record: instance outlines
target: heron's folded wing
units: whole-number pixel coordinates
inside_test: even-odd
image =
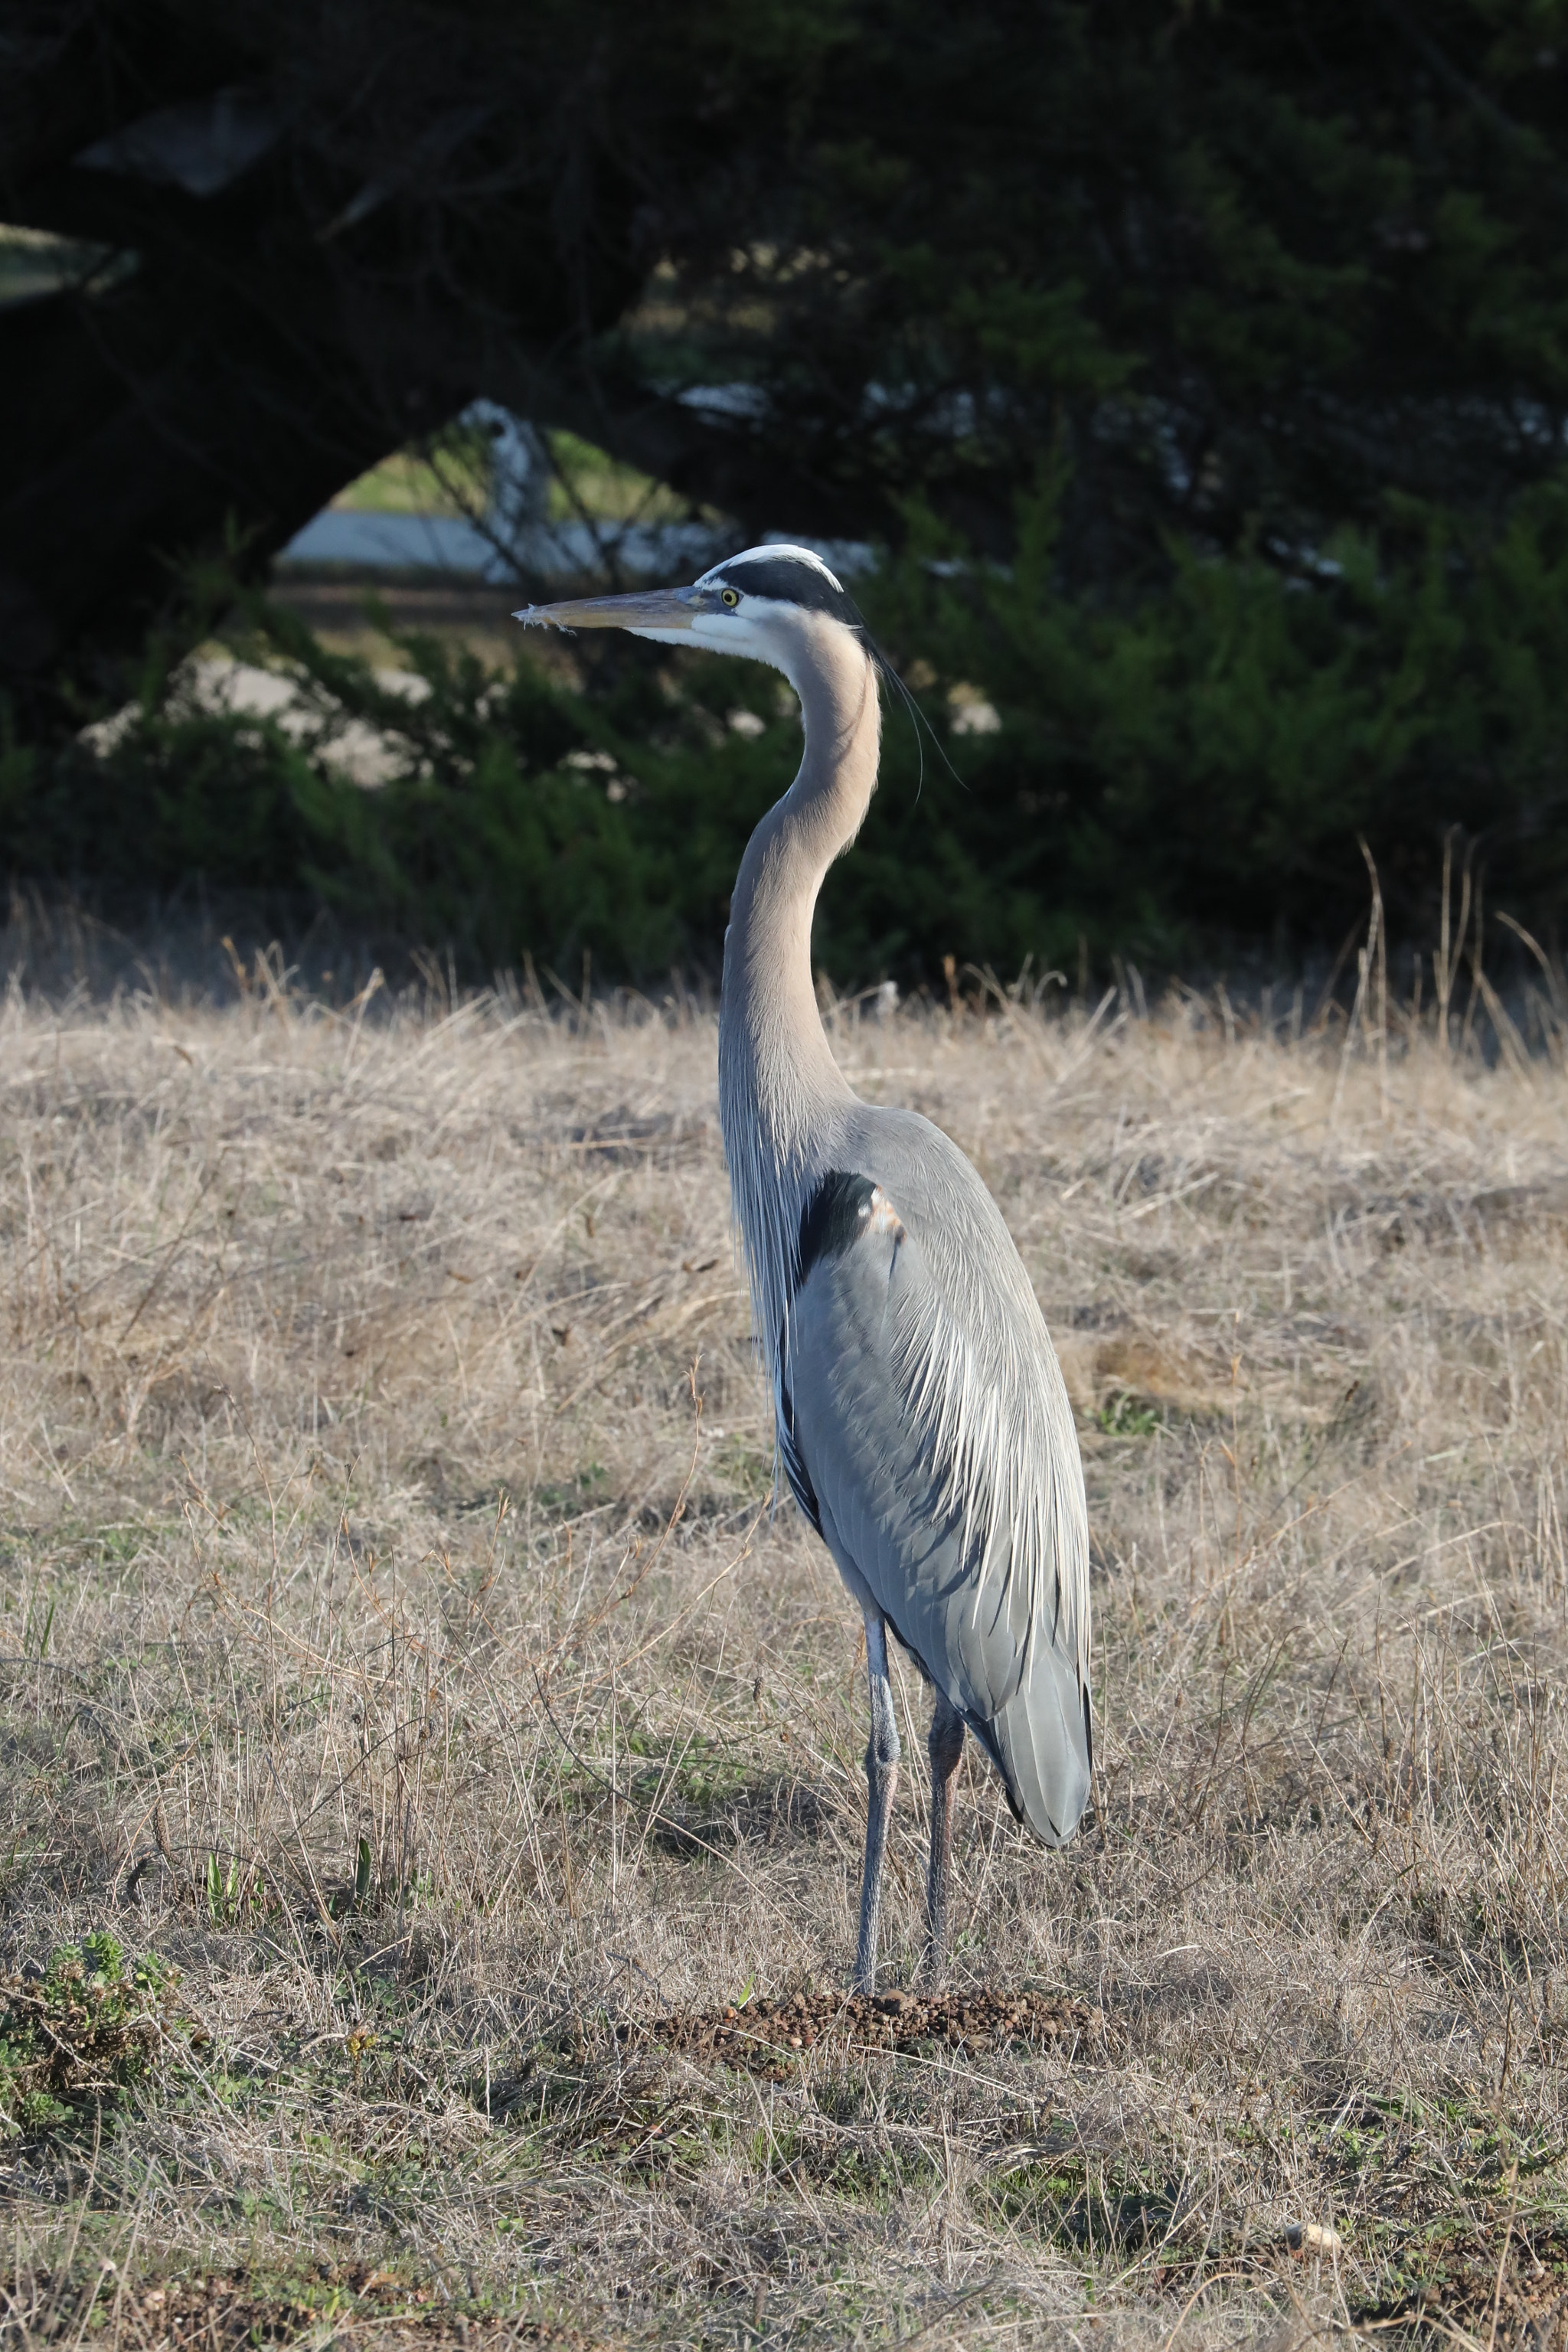
[[[847,1192],[820,1226],[791,1306],[782,1366],[781,1439],[799,1465],[825,1538],[994,1756],[1016,1805],[1042,1836],[1058,1842],[1075,1828],[1087,1798],[1090,1754],[1087,1694],[1087,1544],[1074,1433],[1037,1307],[1027,1298],[1037,1329],[978,1335],[885,1196],[863,1178],[843,1178]]]

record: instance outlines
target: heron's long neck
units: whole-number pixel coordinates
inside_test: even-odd
[[[755,1281],[762,1261],[773,1261],[783,1279],[782,1255],[794,1241],[799,1209],[784,1197],[810,1160],[813,1140],[854,1096],[835,1063],[818,1013],[811,967],[811,929],[816,901],[826,870],[858,831],[876,783],[879,738],[879,705],[875,671],[857,640],[837,625],[813,630],[812,656],[795,682],[802,702],[805,749],[796,781],[754,831],[742,860],[732,899],[725,950],[720,1044],[721,1116],[736,1206]],[[772,1352],[773,1332],[763,1329],[763,1346]]]

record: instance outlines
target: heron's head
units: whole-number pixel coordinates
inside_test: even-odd
[[[803,665],[822,657],[825,635],[843,632],[873,662],[877,657],[860,614],[837,577],[818,555],[799,546],[754,547],[715,566],[690,586],[579,600],[527,608],[513,615],[526,625],[549,625],[566,629],[618,628],[655,641],[742,656],[769,663],[798,686]]]

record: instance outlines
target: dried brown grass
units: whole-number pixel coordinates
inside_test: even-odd
[[[210,2274],[236,2310],[379,2342],[389,2304],[454,2328],[675,2342],[1182,2343],[1300,2339],[1404,2311],[1481,2343],[1527,2342],[1563,2291],[1563,1825],[1556,1813],[1568,1586],[1568,1085],[1543,1065],[1442,1057],[1417,1027],[1380,1056],[1272,1037],[1222,1006],[1050,1017],[1014,1002],[834,1022],[839,1055],[869,1097],[914,1103],[958,1137],[997,1194],[1040,1293],[1079,1410],[1093,1528],[1100,1810],[1071,1850],[1048,1855],[1017,1833],[973,1750],[963,1802],[955,1986],[1070,1994],[1108,2021],[1095,2048],[871,2050],[826,2036],[776,2083],[641,2042],[643,2021],[846,1982],[858,1864],[865,1720],[853,1619],[827,1559],[786,1505],[770,1516],[771,1432],[729,1238],[709,1013],[689,1001],[550,1014],[513,998],[328,1010],[293,996],[274,965],[233,1006],[11,1002],[0,1024],[0,1733],[4,1736],[3,1963],[100,1926],[183,1967],[182,1996],[209,2036],[118,2125],[4,2150],[16,2329],[162,2342]],[[908,1983],[917,1958],[922,1799],[914,1773],[899,1794],[884,1980]],[[905,1676],[908,1755],[921,1753],[921,1695]]]

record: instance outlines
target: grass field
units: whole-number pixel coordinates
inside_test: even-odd
[[[395,452],[340,492],[331,502],[335,508],[382,512],[476,515],[484,512],[490,492],[489,452],[481,432],[458,425],[447,428],[428,455],[415,447]],[[649,524],[687,520],[689,504],[668,488],[618,463],[593,445],[563,429],[547,435],[552,470],[548,494],[548,520],[556,524],[582,518],[602,522],[638,522]],[[0,268],[5,264],[5,247],[0,243]]]
[[[862,1822],[865,1710],[852,1610],[791,1505],[769,1510],[773,1439],[729,1240],[710,1011],[689,998],[627,1007],[300,1002],[277,962],[228,1006],[10,1000],[0,1017],[0,1661],[4,2273],[14,2341],[191,2343],[1125,2346],[1330,2340],[1556,2345],[1568,2284],[1562,1667],[1568,1639],[1568,1080],[1547,1061],[1487,1069],[1394,1023],[1385,1068],[1331,1035],[1278,1039],[1216,1002],[1050,1014],[1015,1002],[832,1017],[837,1051],[866,1095],[920,1107],[959,1138],[998,1196],[1058,1338],[1080,1419],[1093,1537],[1099,1813],[1059,1855],[1027,1843],[968,1748],[949,2000],[844,2005]],[[916,1990],[923,1793],[909,1769],[898,1801],[882,1982]],[[905,1673],[906,1755],[921,1752],[921,1690]]]

